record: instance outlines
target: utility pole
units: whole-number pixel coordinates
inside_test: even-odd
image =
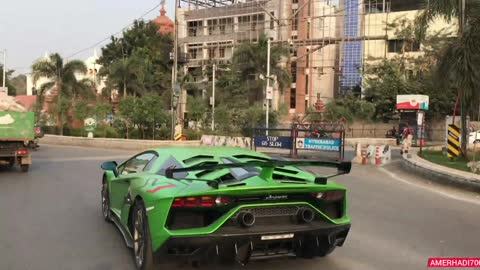
[[[269,96],[270,86],[270,52],[271,42],[270,38],[268,38],[267,43],[267,72],[266,76],[267,80],[265,96],[266,98],[266,124],[265,129],[266,127],[266,136],[268,136],[269,118],[269,108],[271,96]]]
[[[171,100],[172,120],[171,135],[171,139],[174,140],[176,123],[176,108],[178,106],[178,102],[176,107],[174,102],[174,98],[176,90],[178,66],[178,14],[179,0],[175,0],[175,14],[174,19],[175,23],[174,28],[174,47],[173,54],[174,52],[173,58],[174,62],[172,70],[172,89]]]
[[[5,87],[6,85],[6,49],[4,49],[3,54],[4,57],[3,62],[3,85],[1,86]]]
[[[211,127],[213,132],[214,131],[215,123],[215,93],[216,75],[216,65],[214,62],[213,66],[212,87],[212,127]]]

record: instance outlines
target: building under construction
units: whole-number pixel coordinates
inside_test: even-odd
[[[194,74],[204,74],[210,63],[229,64],[236,46],[245,42],[256,42],[262,34],[272,39],[272,44],[282,44],[291,48],[291,57],[280,64],[291,71],[293,83],[286,89],[280,89],[275,85],[273,91],[272,107],[276,109],[281,104],[287,104],[291,114],[304,114],[308,108],[323,111],[323,105],[332,99],[349,91],[362,91],[362,70],[365,64],[376,59],[390,58],[398,53],[406,40],[399,40],[392,31],[387,29],[388,24],[402,17],[413,20],[418,10],[422,8],[423,0],[181,0],[177,10],[179,46],[186,56],[185,71]],[[409,46],[411,53],[421,50],[421,46]],[[199,75],[198,80],[206,79]]]

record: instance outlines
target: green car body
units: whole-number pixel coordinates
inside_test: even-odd
[[[318,177],[295,166],[288,166],[291,162],[276,160],[264,154],[245,149],[222,147],[172,147],[145,151],[118,165],[112,161],[101,164],[104,171],[102,190],[102,206],[105,219],[114,222],[122,232],[128,246],[134,248],[135,261],[139,269],[150,269],[155,265],[176,258],[183,260],[200,261],[213,256],[221,259],[246,263],[249,259],[274,257],[278,255],[293,255],[305,257],[325,256],[337,246],[343,245],[350,227],[350,219],[347,212],[346,188],[324,177]],[[344,173],[349,173],[351,164],[347,162],[323,162],[328,165],[348,167]],[[300,161],[297,165],[313,165],[306,161]]]

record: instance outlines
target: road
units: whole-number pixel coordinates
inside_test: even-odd
[[[34,163],[29,174],[4,170],[0,172],[0,269],[25,270],[61,269],[70,270],[111,270],[135,269],[130,252],[124,245],[120,234],[112,224],[105,223],[102,219],[100,208],[100,162],[104,160],[125,160],[132,152],[84,148],[48,146],[42,146],[39,151],[34,153]],[[264,262],[253,262],[243,269],[325,269],[338,270],[343,269],[368,270],[425,269],[428,257],[453,256],[478,257],[480,248],[480,199],[477,195],[424,183],[415,177],[403,172],[394,164],[380,169],[367,166],[356,166],[350,175],[338,177],[338,181],[348,186],[352,229],[345,245],[326,258],[308,260],[298,259],[283,259]]]

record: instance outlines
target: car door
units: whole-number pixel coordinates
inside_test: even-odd
[[[111,207],[114,213],[116,213],[120,218],[121,214],[121,211],[125,205],[131,181],[135,179],[140,179],[141,175],[144,171],[148,164],[151,164],[158,157],[156,152],[148,151],[139,154],[128,160],[119,166],[118,169],[119,176],[115,179],[111,181]]]

